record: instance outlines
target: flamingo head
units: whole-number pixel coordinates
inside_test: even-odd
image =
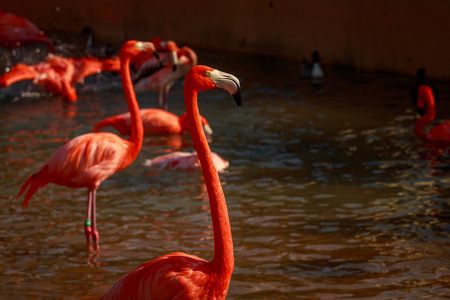
[[[142,53],[148,52],[152,52],[154,56],[159,60],[159,56],[155,47],[153,43],[149,42],[145,42],[133,40],[128,40],[130,41],[125,42],[120,51],[120,56],[122,59],[137,56]]]
[[[213,133],[213,131],[210,126],[208,122],[205,117],[201,116],[201,121],[203,128],[204,131],[206,135],[211,136]],[[190,131],[190,128],[188,122],[187,114],[185,113],[183,113],[180,117],[180,124],[183,130]]]
[[[189,62],[190,67],[196,66],[198,62],[198,58],[196,54],[191,48],[183,46],[180,50],[182,54],[188,58],[190,63]]]
[[[191,68],[187,74],[185,80],[185,90],[188,85],[197,91],[214,89],[215,88],[221,88],[227,91],[232,95],[236,102],[236,103],[240,108],[241,104],[240,81],[234,76],[230,74],[202,65],[198,65]]]

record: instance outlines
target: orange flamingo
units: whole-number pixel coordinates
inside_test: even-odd
[[[51,51],[54,52],[54,45],[46,35],[44,35],[42,31],[38,29],[38,27],[30,21],[20,16],[10,13],[5,13],[0,8],[0,47],[8,49],[13,49],[33,44],[44,43],[49,45]]]
[[[149,108],[140,110],[144,128],[144,135],[165,135],[176,134],[181,135],[185,131],[189,131],[189,125],[188,127],[187,117],[185,113],[179,117],[176,115],[168,111],[156,108]],[[93,132],[97,132],[104,127],[108,126],[112,126],[122,135],[130,135],[130,113],[126,113],[110,117],[101,121],[94,125]],[[206,134],[211,135],[213,132],[206,119],[202,116],[201,118],[203,127]]]
[[[23,208],[25,208],[36,190],[45,186],[50,183],[66,186],[72,188],[88,188],[87,214],[85,225],[85,231],[88,247],[88,251],[99,250],[99,236],[96,224],[96,191],[99,185],[110,176],[129,166],[135,159],[141,149],[143,138],[143,127],[138,105],[131,81],[129,67],[130,57],[138,54],[143,51],[154,51],[154,45],[148,42],[128,41],[123,46],[120,53],[122,82],[131,117],[131,136],[127,141],[112,133],[90,133],[79,136],[73,139],[60,148],[45,165],[25,182],[21,188],[17,198],[28,189],[24,199]]]
[[[11,68],[9,72],[3,74],[0,78],[0,87],[7,87],[16,82],[24,80],[33,80],[33,83],[37,84],[43,87],[44,91],[61,97],[68,102],[74,102],[78,99],[75,87],[75,83],[83,83],[85,77],[105,71],[120,71],[120,58],[102,59],[98,59],[93,57],[81,58],[65,58],[57,55],[49,54],[47,57],[47,61],[34,65],[19,64]]]
[[[169,91],[172,85],[178,80],[185,76],[189,69],[196,65],[197,65],[198,59],[196,53],[191,48],[187,47],[178,48],[173,41],[167,41],[164,45],[171,51],[161,54],[161,61],[157,61],[153,58],[149,59],[141,64],[136,73],[133,80],[136,91],[153,90],[158,91],[158,107],[167,110],[168,108],[167,100]]]
[[[240,107],[240,87],[238,79],[232,75],[204,66],[196,66],[189,71],[185,78],[184,95],[189,124],[193,124],[191,131],[191,136],[199,157],[209,197],[214,236],[214,257],[210,262],[195,256],[178,252],[173,253],[162,256],[145,263],[125,276],[116,283],[101,299],[105,300],[110,299],[225,299],[230,281],[234,266],[234,260],[232,238],[226,202],[217,172],[212,161],[211,152],[205,135],[201,127],[201,121],[197,103],[197,96],[200,90],[208,90],[219,87],[224,89],[231,93]]]
[[[146,166],[152,167],[156,167],[161,169],[165,168],[177,170],[197,170],[201,168],[200,161],[196,151],[192,152],[186,152],[176,151],[171,153],[159,156],[151,160],[146,160],[144,164]],[[211,152],[213,163],[217,171],[220,172],[224,170],[229,167],[229,162],[224,159],[214,152]]]
[[[431,141],[440,142],[450,142],[450,121],[439,124],[435,126],[427,133],[424,132],[424,128],[432,122],[435,116],[435,100],[432,89],[430,86],[423,84],[418,87],[418,96],[417,105],[419,113],[423,116],[416,122],[414,130],[415,133],[418,137],[425,138]]]

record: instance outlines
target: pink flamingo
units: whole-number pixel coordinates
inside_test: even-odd
[[[106,71],[120,71],[120,58],[103,59],[99,59],[91,57],[83,58],[65,58],[57,55],[49,54],[47,57],[47,61],[34,65],[19,64],[11,68],[11,71],[3,74],[0,78],[0,87],[7,87],[16,82],[24,80],[33,80],[33,83],[37,84],[43,87],[46,92],[51,93],[57,96],[61,96],[66,102],[75,102],[77,99],[75,84],[84,82],[84,78],[91,75]]]
[[[201,168],[200,161],[196,151],[192,152],[186,152],[177,151],[159,156],[151,160],[146,160],[144,164],[145,166],[156,167],[161,169],[165,168],[177,170],[197,170]],[[217,171],[220,172],[224,170],[229,167],[229,162],[224,159],[215,152],[211,152],[213,163]]]
[[[159,62],[152,58],[142,63],[135,75],[133,81],[134,82],[136,91],[153,90],[158,91],[158,107],[167,110],[168,108],[167,100],[169,91],[172,85],[178,80],[185,76],[189,69],[196,65],[197,65],[198,59],[196,53],[191,48],[187,47],[178,48],[175,43],[171,41],[167,41],[168,49],[170,49],[169,56],[161,54],[161,61]]]
[[[186,113],[182,114],[180,117],[168,111],[156,108],[148,108],[140,110],[144,128],[144,135],[165,135],[176,134],[181,135],[185,131],[189,131]],[[121,135],[130,135],[130,116],[129,112],[110,117],[99,122],[95,125],[92,131],[97,132],[102,128],[108,126],[113,126]],[[203,127],[206,134],[211,135],[213,132],[206,119],[202,116],[201,118]]]
[[[240,87],[238,79],[232,75],[204,66],[195,66],[186,74],[184,89],[184,95],[189,124],[194,124],[191,133],[192,139],[200,160],[209,198],[214,236],[214,256],[212,260],[208,261],[193,255],[177,252],[161,256],[142,265],[125,276],[116,283],[101,299],[105,300],[110,299],[225,299],[234,267],[234,260],[232,238],[226,202],[217,172],[212,161],[211,152],[205,135],[202,129],[200,116],[197,104],[197,96],[200,90],[208,90],[218,87],[225,89],[231,93],[240,106]]]
[[[0,8],[0,47],[8,49],[13,49],[33,44],[44,43],[49,45],[51,51],[54,52],[54,46],[50,39],[30,21],[20,16],[10,13],[5,13]]]
[[[450,142],[450,121],[439,124],[435,126],[427,133],[424,132],[424,128],[432,122],[435,116],[435,100],[432,89],[430,86],[423,84],[418,87],[418,98],[417,103],[418,111],[421,112],[422,117],[416,122],[414,130],[415,133],[418,137],[425,138],[431,141],[440,142]]]
[[[96,224],[96,191],[99,185],[110,176],[129,166],[135,159],[141,149],[143,138],[143,127],[138,105],[131,81],[129,67],[130,57],[145,51],[154,51],[154,45],[148,42],[128,41],[123,46],[120,53],[122,82],[131,117],[131,136],[127,141],[112,133],[90,133],[79,136],[69,141],[54,154],[47,164],[34,174],[23,184],[17,197],[19,198],[23,192],[28,189],[24,201],[23,208],[25,208],[36,190],[45,186],[50,183],[66,186],[72,188],[88,188],[87,214],[85,225],[85,231],[88,247],[88,251],[99,250],[99,236]],[[92,247],[91,238],[94,247]]]

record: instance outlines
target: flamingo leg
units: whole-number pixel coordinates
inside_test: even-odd
[[[168,103],[167,103],[169,88],[170,90],[170,85],[168,85],[164,87],[163,102],[163,108],[164,110],[168,110]]]
[[[85,233],[87,242],[88,252],[93,252],[93,249],[91,244],[92,228],[92,223],[91,219],[92,213],[92,194],[93,190],[89,190],[88,192],[87,211],[85,222]]]
[[[100,250],[99,241],[99,234],[97,230],[96,213],[96,190],[92,190],[92,217],[91,215],[92,221],[92,235],[94,247],[96,251],[99,251]]]
[[[163,109],[163,90],[161,87],[158,91],[158,108]]]

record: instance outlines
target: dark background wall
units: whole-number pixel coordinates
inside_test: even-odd
[[[3,2],[1,8],[5,11],[19,14],[31,20],[47,32],[79,33],[83,26],[89,25],[95,30],[97,39],[119,44],[128,39],[149,39],[155,35],[174,40],[179,44],[210,49],[218,49],[269,54],[285,58],[300,59],[304,56],[308,58],[313,50],[318,50],[323,58],[323,63],[348,66],[363,70],[375,70],[409,74],[414,74],[417,68],[426,66],[429,77],[450,79],[450,44],[449,40],[450,28],[449,14],[450,10],[450,0],[375,0],[281,0],[277,1],[233,0],[186,1],[174,0],[161,1],[139,0],[99,0],[46,0],[38,1],[16,0]]]

